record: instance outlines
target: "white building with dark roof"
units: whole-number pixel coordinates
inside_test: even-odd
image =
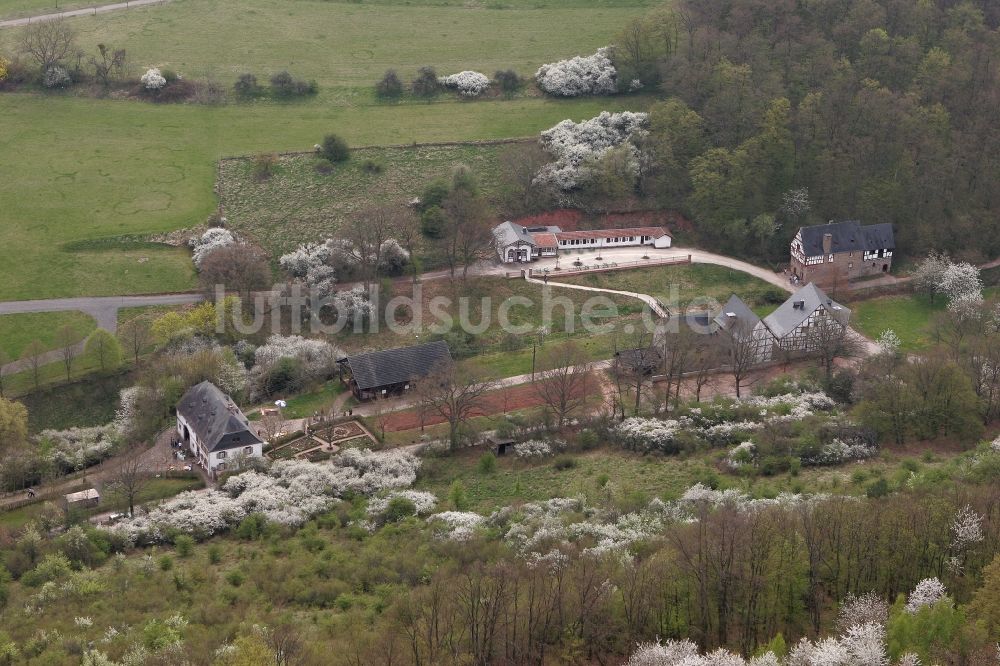
[[[813,348],[818,338],[813,334],[816,326],[831,324],[846,328],[849,324],[851,313],[849,309],[827,296],[825,292],[812,282],[800,289],[769,315],[763,319],[763,323],[771,332],[778,348],[787,352],[806,352],[815,351]]]
[[[177,405],[177,432],[183,443],[195,457],[197,462],[211,473],[215,473],[238,467],[245,458],[263,456],[263,443],[246,417],[230,397],[209,381],[203,381],[188,390]]]
[[[561,251],[590,250],[624,247],[649,246],[659,249],[669,248],[673,240],[670,234],[664,227],[642,227],[577,231],[562,231],[558,226],[527,227],[508,221],[494,228],[495,247],[501,263],[527,263],[540,258],[557,256]]]
[[[803,282],[814,282],[831,287],[859,278],[890,272],[895,245],[892,224],[884,223],[864,226],[856,220],[801,227],[790,245],[790,264],[792,273]]]

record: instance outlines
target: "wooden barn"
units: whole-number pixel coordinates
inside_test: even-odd
[[[402,394],[412,389],[415,382],[427,376],[435,367],[452,361],[449,347],[443,340],[414,346],[371,352],[350,356],[338,361],[342,381],[349,387],[356,398],[362,401]]]

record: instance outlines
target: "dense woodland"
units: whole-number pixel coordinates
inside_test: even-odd
[[[1000,247],[1000,229],[995,211],[1000,200],[1000,32],[1000,6],[988,0],[680,0],[674,9],[661,9],[627,27],[616,41],[615,58],[620,82],[638,78],[648,87],[655,81],[666,100],[651,108],[651,164],[645,165],[639,186],[666,206],[685,210],[695,221],[704,239],[726,249],[779,256],[803,219],[861,219],[867,223],[894,223],[898,248],[915,255],[933,248],[972,258],[995,256]]]

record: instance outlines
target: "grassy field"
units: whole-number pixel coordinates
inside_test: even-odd
[[[913,352],[923,350],[934,344],[931,332],[931,324],[935,315],[946,310],[946,299],[940,295],[932,303],[928,295],[922,294],[912,294],[871,299],[848,304],[852,311],[852,325],[869,338],[876,339],[887,329],[892,329],[899,337],[903,351]],[[991,287],[984,290],[984,297],[989,298],[1000,296],[1000,287]]]
[[[620,108],[642,102],[638,99],[558,101],[543,99],[357,107],[329,106],[316,102],[287,106],[268,104],[253,107],[161,106],[103,100],[21,94],[0,95],[0,115],[5,119],[5,130],[0,136],[0,153],[26,156],[0,185],[0,208],[5,212],[0,227],[6,242],[0,248],[0,300],[184,290],[193,286],[194,276],[187,250],[179,248],[111,250],[76,250],[80,241],[131,234],[159,233],[201,224],[216,207],[213,191],[217,159],[224,155],[309,148],[327,132],[338,131],[353,144],[406,143],[417,141],[485,139],[532,135],[566,117],[589,118],[605,108]]]
[[[492,145],[488,146],[429,146],[398,148],[368,148],[355,151],[350,160],[327,176],[314,169],[315,156],[282,156],[271,179],[260,183],[253,177],[251,159],[229,160],[221,162],[217,189],[230,225],[253,238],[275,255],[289,251],[304,240],[322,240],[336,234],[338,225],[351,214],[370,206],[374,200],[384,203],[405,203],[418,195],[425,184],[439,176],[447,176],[456,165],[463,164],[472,168],[488,197],[498,183],[501,153],[509,146]],[[366,160],[383,165],[382,173],[369,173],[363,168]]]
[[[417,2],[350,2],[251,0],[173,0],[167,5],[143,7],[101,16],[72,19],[82,48],[89,53],[99,42],[126,49],[134,66],[169,68],[188,78],[213,79],[229,87],[241,72],[254,72],[264,84],[272,73],[286,69],[299,78],[318,81],[321,99],[335,104],[371,98],[371,86],[388,68],[396,68],[404,80],[411,80],[419,66],[433,65],[441,75],[472,69],[491,75],[499,69],[511,68],[528,77],[543,63],[591,52],[607,44],[629,18],[645,13],[652,0],[608,4],[593,0],[515,0],[511,3]]]
[[[46,350],[62,347],[62,341],[57,339],[61,328],[68,326],[73,330],[72,343],[85,339],[89,333],[96,329],[96,321],[90,316],[81,312],[67,311],[63,312],[31,313],[0,315],[0,348],[10,360],[17,360],[25,348],[33,341],[38,340]]]
[[[787,298],[787,293],[748,274],[724,267],[706,264],[692,264],[679,266],[662,266],[558,278],[550,277],[550,280],[610,289],[630,291],[654,295],[672,310],[709,304],[713,301],[721,305],[733,294],[739,295],[751,308],[763,308],[768,311],[772,310]]]
[[[693,484],[699,482],[722,488],[737,488],[755,497],[772,497],[781,492],[799,492],[864,495],[866,486],[874,479],[885,478],[895,487],[905,484],[912,471],[926,471],[945,468],[952,458],[944,456],[932,456],[920,461],[898,457],[888,451],[876,459],[862,463],[832,467],[803,468],[797,476],[786,474],[772,477],[746,478],[722,471],[719,462],[727,451],[721,450],[687,456],[644,456],[608,446],[590,452],[564,454],[576,464],[563,469],[556,469],[557,458],[528,462],[509,455],[498,458],[495,473],[483,474],[476,468],[484,449],[469,450],[456,455],[425,458],[416,487],[434,492],[439,498],[447,498],[452,482],[459,481],[465,489],[471,510],[487,513],[517,501],[535,501],[558,497],[585,497],[594,504],[610,498],[643,505],[652,498],[675,499]]]

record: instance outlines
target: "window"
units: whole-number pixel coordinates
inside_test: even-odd
[[[849,262],[848,267],[849,269],[853,269],[853,262]]]
[[[225,459],[226,457],[226,451],[220,451],[217,457],[220,459]]]
[[[834,254],[830,254],[828,260],[830,263],[834,262]]]

